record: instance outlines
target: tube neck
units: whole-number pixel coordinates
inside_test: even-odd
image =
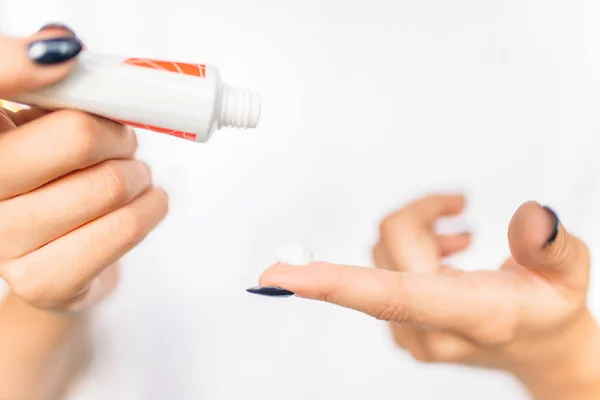
[[[243,129],[256,127],[260,116],[261,108],[261,98],[259,94],[248,90],[235,88],[224,84],[222,90],[221,105],[219,119],[219,127],[234,127]]]

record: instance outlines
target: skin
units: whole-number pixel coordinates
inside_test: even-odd
[[[385,218],[380,225],[380,237],[372,252],[376,269],[319,262],[300,267],[275,263],[260,276],[260,285],[285,288],[304,298],[325,301],[359,311],[388,322],[395,343],[410,352],[417,360],[434,363],[458,363],[507,371],[515,376],[527,387],[533,398],[542,400],[599,399],[600,392],[600,329],[587,308],[586,299],[589,281],[590,258],[587,246],[559,224],[557,237],[551,244],[547,243],[553,232],[554,220],[550,212],[535,202],[525,203],[517,210],[509,224],[508,233],[511,255],[497,270],[465,271],[443,264],[446,257],[467,248],[470,243],[470,234],[436,235],[432,227],[438,218],[459,214],[466,205],[463,196],[433,195],[415,201]]]
[[[60,397],[89,357],[89,342],[87,332],[88,311],[113,291],[118,281],[119,259],[144,239],[166,215],[168,207],[167,194],[154,186],[149,168],[142,162],[135,159],[137,140],[133,129],[102,118],[71,110],[51,112],[35,109],[14,112],[0,109],[0,266],[0,277],[8,283],[10,291],[0,310],[0,399],[55,399]],[[27,44],[37,39],[69,36],[68,30],[51,28],[28,38],[0,37],[0,98],[7,99],[20,92],[37,89],[56,82],[65,77],[74,65],[74,61],[42,66],[32,63],[27,56]]]
[[[428,362],[452,362],[506,370],[520,379],[538,400],[600,399],[600,330],[585,305],[590,265],[587,247],[560,225],[556,241],[546,246],[554,228],[550,214],[536,203],[525,203],[514,215],[508,230],[511,255],[498,271],[465,272],[443,264],[444,257],[468,247],[470,235],[436,236],[431,227],[439,217],[459,213],[465,205],[462,196],[433,196],[417,201],[390,215],[381,223],[381,235],[373,253],[377,269],[321,263],[303,267],[275,264],[262,275],[260,285],[284,287],[305,298],[321,300],[355,309],[389,322],[395,342],[412,353],[417,359]],[[0,309],[0,399],[59,399],[90,355],[87,331],[88,311],[110,293],[118,282],[118,260],[145,237],[167,214],[167,196],[153,185],[149,168],[135,158],[137,143],[133,130],[111,121],[70,110],[51,112],[34,109],[16,112],[0,110],[0,276],[9,284],[10,292]],[[65,31],[50,28],[28,39],[0,37],[0,54],[7,55],[0,64],[0,98],[52,84],[67,75],[74,62],[51,66],[35,66],[26,56],[26,44],[38,38],[70,35]]]

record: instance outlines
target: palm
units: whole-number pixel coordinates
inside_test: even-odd
[[[480,271],[466,272],[443,265],[444,258],[468,248],[470,239],[468,234],[448,235],[436,235],[432,227],[436,219],[446,215],[454,215],[462,211],[463,203],[455,198],[446,199],[446,208],[439,208],[423,218],[424,203],[441,201],[439,197],[432,197],[412,204],[392,215],[382,224],[382,238],[374,250],[374,260],[378,268],[406,273],[424,273],[456,279],[456,295],[460,296],[460,288],[466,285],[478,292],[479,304],[475,307],[471,305],[472,319],[482,321],[482,325],[488,325],[490,330],[507,333],[501,341],[509,341],[512,332],[518,329],[548,330],[558,326],[580,307],[582,299],[573,300],[557,287],[555,282],[539,270],[532,269],[520,264],[512,255],[495,271]],[[417,359],[427,359],[431,357],[431,343],[446,343],[442,348],[463,348],[462,361],[479,364],[481,359],[490,360],[485,347],[475,346],[461,336],[439,329],[425,329],[391,321],[390,326],[394,338],[399,345],[410,350]],[[482,357],[482,352],[486,352],[486,357]],[[493,320],[489,319],[490,315],[494,316]]]

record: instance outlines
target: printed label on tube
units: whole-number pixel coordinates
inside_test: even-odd
[[[206,65],[158,60],[142,58],[130,58],[123,62],[127,64],[147,68],[167,71],[182,74],[194,76],[200,78],[206,78]],[[196,140],[197,135],[193,133],[177,131],[166,128],[159,127],[128,121],[119,120],[119,122],[138,128],[170,135],[189,140],[194,141]]]

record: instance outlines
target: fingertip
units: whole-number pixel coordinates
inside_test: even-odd
[[[532,268],[557,269],[562,269],[565,263],[569,263],[572,257],[576,257],[579,250],[570,245],[577,239],[568,234],[564,229],[555,211],[551,208],[540,204],[534,201],[529,201],[520,206],[511,220],[508,233],[509,245],[514,259],[521,265]]]
[[[442,216],[451,216],[456,215],[460,213],[466,208],[467,202],[467,198],[465,194],[460,192],[455,193],[436,195],[438,201],[443,204],[439,207],[443,210],[441,212]]]
[[[67,25],[63,23],[59,22],[49,22],[40,27],[40,29],[35,33],[44,32],[53,32],[66,33],[76,38],[77,38],[77,36],[74,30]]]
[[[136,154],[138,152],[139,148],[139,140],[136,132],[134,128],[129,125],[123,125],[122,131],[125,142],[129,144],[131,147],[131,152],[132,156]]]
[[[58,35],[49,35],[45,31],[27,38],[0,37],[0,54],[6,56],[0,64],[0,97],[7,99],[14,99],[15,95],[25,92],[29,92],[45,86],[53,84],[64,78],[72,70],[77,56],[82,50],[81,44],[69,35],[56,36]]]
[[[265,270],[259,278],[259,287],[276,287],[291,291],[300,297],[312,299],[322,299],[325,295],[322,293],[328,293],[340,280],[339,270],[332,264],[321,262],[314,262],[307,265],[301,266],[296,266],[287,264],[279,263],[274,264]]]
[[[440,254],[442,257],[446,257],[458,252],[462,251],[469,247],[471,243],[472,237],[471,232],[460,232],[460,233],[448,235],[440,235],[436,237],[436,239]]]
[[[514,214],[510,222],[508,234],[511,247],[518,251],[524,250],[528,251],[536,249],[540,250],[544,248],[552,236],[555,238],[554,228],[556,224],[553,214],[549,213],[547,209],[535,201],[528,201],[520,206]]]
[[[275,263],[263,271],[259,277],[258,282],[260,286],[277,286],[277,283],[281,281],[281,279],[285,277],[287,268],[286,266],[280,263]]]

